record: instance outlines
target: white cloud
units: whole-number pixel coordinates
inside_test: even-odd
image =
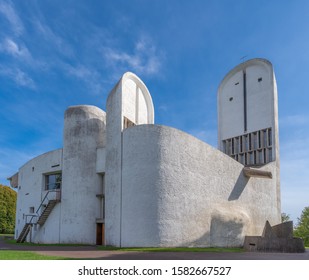
[[[34,22],[34,24],[36,28],[42,35],[49,45],[53,46],[57,49],[59,53],[68,57],[74,56],[73,55],[73,50],[71,46],[62,38],[58,35],[48,26],[41,21],[40,22],[37,18]]]
[[[100,74],[97,70],[91,68],[84,65],[73,66],[71,65],[64,65],[65,72],[70,75],[77,78],[82,81],[93,94],[102,94],[104,88],[103,84],[103,80]]]
[[[30,59],[31,57],[29,50],[24,46],[23,45],[19,45],[13,40],[9,38],[6,38],[0,45],[0,51],[7,53],[15,57],[18,57],[24,59]]]
[[[24,72],[18,68],[11,68],[1,67],[0,65],[0,75],[4,76],[12,80],[19,86],[26,87],[26,88],[35,89],[36,87],[35,82]]]
[[[0,180],[1,178],[0,184],[9,185],[9,181],[4,180],[17,172],[19,167],[35,156],[33,153],[29,154],[23,151],[18,151],[14,149],[7,148],[1,147],[0,150],[0,156],[1,160],[0,165]]]
[[[10,2],[1,2],[0,5],[0,13],[2,13],[10,23],[15,34],[16,35],[20,35],[23,33],[24,27],[21,20],[15,11],[12,3]]]
[[[125,51],[113,49],[109,47],[105,47],[103,50],[104,52],[104,57],[109,64],[116,68],[128,68],[125,70],[129,70],[147,75],[152,75],[157,74],[160,70],[163,57],[157,50],[155,46],[150,39],[142,38],[136,42],[133,52],[129,53]]]

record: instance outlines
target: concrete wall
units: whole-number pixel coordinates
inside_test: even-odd
[[[34,229],[31,237],[34,242],[51,243],[73,243],[96,244],[96,219],[100,217],[102,223],[103,203],[102,194],[105,175],[105,245],[121,246],[242,246],[245,235],[261,235],[266,219],[272,224],[280,223],[279,151],[276,84],[271,64],[263,60],[252,60],[232,70],[221,83],[218,96],[219,116],[219,147],[222,139],[244,134],[244,126],[240,120],[244,118],[244,111],[240,109],[243,104],[243,89],[244,85],[241,81],[243,66],[247,73],[248,103],[251,111],[247,119],[249,132],[272,126],[274,133],[276,160],[258,168],[272,172],[273,179],[245,177],[242,170],[244,166],[222,152],[183,132],[173,128],[154,125],[154,109],[149,91],[140,79],[132,73],[126,73],[120,80],[110,94],[107,101],[107,113],[94,106],[72,106],[65,112],[63,149],[44,154],[28,162],[19,170],[19,183],[21,187],[18,193],[16,238],[25,223],[23,216],[29,207],[38,207],[44,194],[44,174],[62,170],[62,201],[56,205],[43,227]],[[264,84],[256,80],[261,77]],[[127,129],[126,124],[134,125]]]
[[[95,244],[96,240],[96,218],[99,218],[101,206],[101,200],[96,195],[102,192],[102,183],[100,175],[96,173],[97,149],[105,146],[105,112],[98,108],[93,106],[74,106],[68,108],[65,113],[64,127],[63,154],[62,198],[61,225],[60,229],[61,243],[74,243]]]
[[[276,179],[275,166],[272,162],[262,169],[273,172],[274,179],[246,178],[242,172],[243,166],[234,160],[203,142],[181,131],[168,127],[152,125],[144,125],[130,128],[124,131],[123,140],[123,157],[121,227],[121,246],[242,246],[245,235],[261,234],[266,220],[277,223],[281,220],[277,212],[276,195]]]
[[[264,59],[252,59],[237,66],[228,73],[219,85],[217,100],[218,104],[218,147],[222,151],[222,140],[271,127],[273,130],[273,141],[274,145],[273,154],[273,159],[277,157],[276,150],[276,142],[278,135],[277,88],[273,68],[270,62]],[[244,79],[243,74],[244,70],[246,74],[246,87],[247,121],[247,131],[244,130]]]
[[[26,215],[30,214],[30,207],[34,207],[34,212],[37,211],[46,193],[45,188],[45,174],[57,172],[61,172],[62,168],[62,149],[58,149],[41,155],[30,160],[19,169],[19,182],[16,212],[16,218],[15,237],[16,239],[19,235],[26,222],[30,220],[30,217],[26,218]],[[59,243],[59,224],[61,209],[61,204],[57,204],[53,210],[49,220],[41,229],[39,226],[33,228],[32,233],[28,235],[28,240],[37,243]]]
[[[275,197],[277,205],[277,216],[281,213],[280,176],[279,132],[278,117],[278,99],[277,86],[273,66],[267,59],[251,59],[233,68],[224,78],[220,84],[217,95],[218,117],[218,148],[223,151],[223,140],[226,139],[267,128],[272,128],[272,159],[275,163],[276,184],[277,188]],[[246,87],[247,121],[247,131],[244,130],[244,78],[243,73],[246,72]]]
[[[121,246],[121,237],[122,185],[123,181],[122,174],[122,142],[123,144],[122,132],[125,128],[125,118],[130,121],[133,125],[137,125],[154,122],[154,110],[151,97],[147,88],[141,80],[134,74],[128,72],[122,76],[120,80],[109,95],[107,102],[107,122],[106,131],[107,135],[106,158],[106,180],[105,199],[106,215],[105,224],[106,234],[106,245]]]

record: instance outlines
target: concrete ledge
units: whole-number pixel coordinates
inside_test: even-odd
[[[266,171],[257,169],[255,169],[248,167],[244,167],[243,170],[244,175],[247,177],[252,177],[267,178],[272,179],[272,173],[270,171]]]

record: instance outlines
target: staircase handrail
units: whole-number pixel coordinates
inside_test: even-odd
[[[41,203],[37,209],[34,216],[33,214],[32,216],[29,223],[32,223],[32,221],[34,217],[38,217],[40,216],[39,212],[43,205],[48,203],[50,199],[48,197],[49,194],[53,192],[56,192],[57,194],[57,199],[61,200],[60,199],[61,190],[55,189],[51,190],[48,190],[45,195],[42,201],[41,202]],[[46,202],[44,201],[47,200]],[[29,216],[31,215],[26,215]]]
[[[41,216],[40,215],[39,212],[42,207],[44,204],[48,204],[51,199],[48,198],[49,194],[53,192],[57,193],[56,194],[56,200],[59,201],[61,200],[61,189],[54,189],[52,190],[48,190],[45,195],[38,208],[35,213],[31,214],[27,214],[25,215],[26,219],[26,224],[25,222],[24,229],[27,224],[32,227],[33,224],[37,224],[37,220],[36,222],[33,222],[33,218],[37,218]],[[27,222],[27,217],[28,217],[31,216],[31,218],[29,222]],[[23,238],[27,238],[26,237],[28,233],[28,231],[24,237],[23,235]],[[21,233],[17,239],[18,240],[21,236],[22,232]]]

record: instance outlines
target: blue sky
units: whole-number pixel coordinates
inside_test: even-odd
[[[303,0],[288,1],[276,0],[247,1],[237,0],[192,0],[188,1],[164,0],[119,0],[107,1],[91,0],[87,1],[75,0],[34,0],[20,1],[0,0],[0,184],[8,184],[6,178],[16,172],[20,166],[33,157],[47,151],[62,147],[63,114],[66,108],[71,105],[85,104],[94,105],[104,109],[107,95],[124,72],[133,71],[145,82],[153,97],[156,123],[175,127],[193,135],[217,147],[217,126],[216,93],[218,85],[228,71],[245,59],[259,57],[268,59],[273,63],[278,84],[281,163],[281,177],[282,211],[288,213],[295,222],[303,208],[309,205],[309,181],[307,171],[309,164],[309,99],[307,82],[309,77],[309,1]]]

